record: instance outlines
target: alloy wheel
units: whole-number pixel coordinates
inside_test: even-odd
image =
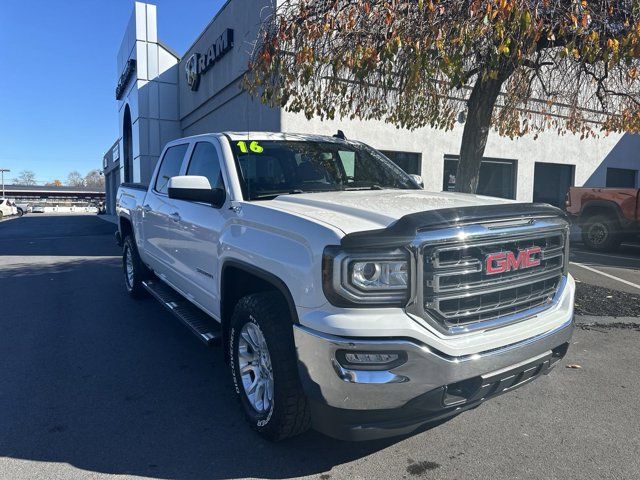
[[[242,327],[238,343],[238,364],[244,392],[252,408],[258,413],[262,414],[268,412],[272,408],[274,387],[273,371],[270,357],[265,338],[259,326],[252,322],[248,322]]]

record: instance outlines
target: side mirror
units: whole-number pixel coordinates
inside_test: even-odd
[[[219,209],[224,203],[226,196],[224,189],[219,188],[213,189],[210,184],[209,180],[203,176],[176,176],[169,179],[168,187],[168,194],[169,198],[173,199],[190,201],[207,203]]]
[[[410,176],[413,180],[420,188],[424,189],[424,183],[423,178],[419,175],[414,174],[410,174]]]

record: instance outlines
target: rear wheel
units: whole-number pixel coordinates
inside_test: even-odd
[[[610,251],[615,250],[620,246],[621,240],[621,233],[617,220],[613,219],[606,215],[595,215],[589,218],[582,224],[582,238],[583,242],[589,249],[597,251]]]
[[[139,256],[135,242],[132,236],[127,236],[123,243],[123,270],[125,286],[129,295],[135,298],[140,298],[146,295],[146,291],[142,284],[142,282],[150,277],[150,271],[143,263]]]
[[[237,396],[250,426],[266,439],[277,441],[301,434],[310,427],[310,416],[306,398],[299,380],[290,314],[284,300],[275,292],[265,292],[246,296],[239,301],[235,308],[231,321],[229,339],[229,363]]]
[[[24,215],[24,211],[20,208],[18,208],[17,211],[17,215],[20,217]]]

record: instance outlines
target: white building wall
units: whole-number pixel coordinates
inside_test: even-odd
[[[517,160],[516,200],[530,202],[533,198],[534,169],[537,162],[575,165],[575,185],[605,186],[606,167],[640,169],[640,136],[614,134],[598,138],[581,140],[579,135],[558,136],[555,132],[545,132],[535,141],[532,134],[512,141],[491,131],[484,157]],[[457,125],[451,132],[426,128],[411,131],[397,128],[384,122],[351,120],[322,120],[315,118],[308,121],[304,115],[283,111],[281,115],[281,131],[333,135],[338,129],[343,130],[348,138],[361,141],[381,150],[422,153],[422,174],[427,190],[442,191],[444,160],[445,155],[459,155],[463,125]]]
[[[124,70],[128,59],[136,59],[136,72],[128,87],[126,92],[118,102],[120,128],[119,133],[121,178],[124,178],[125,156],[123,141],[124,114],[127,104],[130,110],[132,125],[133,159],[133,182],[147,182],[165,143],[181,136],[178,108],[178,78],[177,73],[178,57],[159,42],[157,34],[157,11],[155,5],[135,2],[134,9],[119,50],[117,65],[118,76]]]

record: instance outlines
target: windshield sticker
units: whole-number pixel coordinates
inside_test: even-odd
[[[247,147],[247,142],[243,141],[238,141],[237,145],[241,153],[245,154],[250,152],[248,151],[250,151],[254,153],[262,153],[264,149],[259,143],[258,141],[252,141]]]

